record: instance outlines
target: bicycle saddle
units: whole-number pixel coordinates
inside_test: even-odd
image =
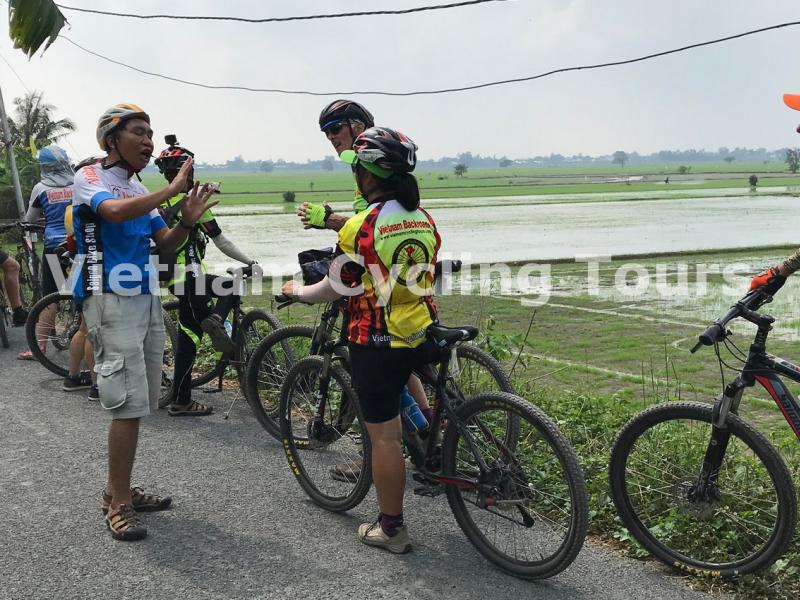
[[[428,329],[429,334],[438,347],[450,346],[458,342],[473,340],[478,335],[479,331],[476,327],[471,326],[453,327],[447,327],[440,325],[431,325]]]

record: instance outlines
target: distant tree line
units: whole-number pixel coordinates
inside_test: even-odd
[[[463,166],[466,170],[457,169],[462,177],[468,169],[491,168],[508,168],[514,166],[536,166],[553,167],[607,165],[615,164],[622,168],[631,165],[680,165],[704,163],[752,163],[787,162],[787,149],[769,150],[765,148],[721,147],[716,150],[663,150],[649,154],[641,154],[635,151],[618,150],[606,155],[591,156],[582,154],[572,155],[553,154],[513,159],[506,156],[486,156],[465,152],[436,159],[420,159],[417,169],[439,169],[453,171],[456,166]],[[293,171],[346,171],[349,167],[330,155],[320,159],[301,162],[291,162],[281,159],[246,160],[240,154],[222,164],[210,164],[200,163],[198,167],[234,171],[261,172],[267,173]]]

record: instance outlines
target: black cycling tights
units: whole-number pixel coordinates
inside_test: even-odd
[[[218,296],[212,291],[220,287],[226,291],[233,289],[233,279],[225,277],[217,277],[205,274],[205,290],[199,289],[194,274],[188,273],[183,292],[177,295],[179,302],[179,327],[177,347],[175,353],[175,362],[174,381],[177,386],[175,404],[185,404],[191,401],[191,375],[197,351],[203,332],[200,324],[203,319],[214,313],[224,320],[239,297],[232,294]],[[177,289],[172,285],[169,290],[175,295]],[[212,300],[217,297],[216,307],[212,307]]]

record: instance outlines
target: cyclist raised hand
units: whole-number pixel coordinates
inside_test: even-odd
[[[344,151],[352,148],[354,140],[365,130],[374,126],[374,120],[372,114],[364,107],[355,101],[344,99],[339,99],[328,104],[321,112],[319,118],[320,129],[330,142],[338,156]],[[305,229],[313,228],[339,231],[347,220],[347,216],[334,213],[326,202],[321,205],[304,202],[298,208],[298,215]],[[366,208],[366,203],[359,190],[356,190],[352,208],[356,213]]]
[[[750,286],[751,290],[758,288],[773,296],[784,284],[788,276],[800,269],[800,249],[799,249],[784,261],[755,276],[751,281]],[[784,94],[783,99],[785,104],[792,109],[800,111],[800,95],[790,94]],[[800,134],[800,126],[795,130]]]
[[[179,328],[174,375],[175,395],[168,413],[172,416],[202,416],[211,414],[213,408],[191,399],[191,377],[199,343],[204,332],[208,333],[217,351],[233,353],[237,348],[225,330],[224,321],[236,301],[233,278],[209,276],[203,263],[208,237],[228,257],[248,265],[255,262],[241,251],[223,233],[210,209],[204,211],[195,221],[195,225],[189,230],[187,239],[168,260],[167,278],[170,291],[177,296],[179,303]],[[185,162],[195,157],[191,151],[178,145],[175,136],[166,136],[169,147],[161,152],[155,163],[168,182],[173,181]],[[176,224],[186,201],[185,196],[173,204],[168,198],[164,211],[166,222],[171,225]],[[193,182],[193,168],[189,174],[184,191],[190,191],[198,185]],[[212,301],[217,297],[215,307]]]
[[[403,497],[405,485],[405,463],[402,452],[402,427],[400,417],[400,394],[413,370],[431,361],[430,347],[426,343],[426,329],[437,317],[432,297],[433,269],[440,242],[434,221],[419,205],[419,192],[416,180],[411,174],[416,164],[416,144],[404,134],[385,128],[373,127],[356,137],[353,149],[342,152],[341,159],[351,165],[359,188],[368,203],[367,208],[348,220],[339,232],[338,255],[331,266],[330,275],[317,284],[303,287],[291,280],[282,287],[285,294],[307,302],[324,302],[348,295],[349,320],[347,328],[353,379],[372,445],[372,470],[380,511],[376,522],[362,524],[358,529],[359,539],[365,544],[384,548],[395,553],[408,552],[411,546],[403,515]]]

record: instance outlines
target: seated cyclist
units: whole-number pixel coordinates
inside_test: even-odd
[[[168,412],[172,416],[204,416],[212,413],[213,408],[192,400],[191,395],[191,377],[198,346],[204,332],[209,334],[215,349],[221,352],[233,353],[237,349],[225,330],[224,322],[236,300],[233,290],[234,280],[227,277],[218,277],[207,274],[203,261],[208,237],[226,256],[250,266],[255,263],[223,234],[212,213],[208,209],[190,230],[186,240],[177,250],[169,262],[169,289],[179,299],[179,331],[175,360],[173,401]],[[155,163],[168,182],[172,181],[186,160],[194,156],[192,152],[178,145],[174,136],[166,136],[169,147],[162,151]],[[166,201],[165,220],[169,226],[180,222],[181,199],[176,202]],[[192,169],[189,176],[185,191],[190,191],[194,185]],[[216,296],[216,305],[212,305]]]
[[[360,190],[368,203],[367,208],[349,219],[339,232],[338,257],[331,266],[330,275],[317,284],[306,286],[290,281],[283,285],[283,294],[307,302],[326,302],[348,294],[349,323],[347,329],[353,379],[372,445],[372,468],[380,512],[375,522],[362,524],[358,529],[359,539],[365,544],[384,548],[394,553],[409,552],[411,546],[403,515],[403,499],[405,484],[405,464],[401,444],[400,395],[412,371],[431,361],[430,347],[425,343],[427,327],[437,319],[433,299],[433,269],[440,242],[434,221],[419,205],[419,192],[416,180],[410,173],[416,165],[416,144],[403,134],[389,129],[372,127],[357,137],[352,150],[343,151],[341,159],[351,164]]]

